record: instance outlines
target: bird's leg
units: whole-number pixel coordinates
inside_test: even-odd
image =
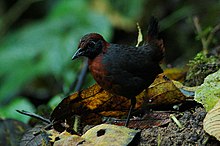
[[[136,97],[132,97],[134,98],[131,98],[131,103],[129,111],[127,117],[125,125],[125,127],[129,127],[128,126],[130,120],[131,114],[136,104]]]

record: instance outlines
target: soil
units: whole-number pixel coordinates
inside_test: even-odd
[[[174,114],[175,116],[183,126],[183,128],[179,128],[176,123],[172,120],[171,122],[166,125],[162,127],[155,127],[142,130],[140,139],[139,146],[220,146],[220,142],[213,137],[209,135],[204,131],[203,126],[203,121],[206,115],[205,109],[199,103],[187,103],[181,107],[182,109]],[[220,68],[219,50],[216,50],[217,53],[212,54],[208,57],[203,57],[202,56],[203,60],[198,59],[198,58],[191,61],[191,71],[189,68],[188,75],[191,74],[191,77],[187,78],[184,85],[192,86],[199,85],[203,83],[205,77],[212,72],[214,72]],[[214,62],[211,61],[213,57],[216,57]]]
[[[218,141],[214,138],[209,136],[203,129],[203,119],[205,118],[206,112],[204,108],[200,106],[196,106],[192,108],[179,113],[174,114],[175,116],[183,126],[183,128],[179,128],[176,123],[172,120],[169,124],[162,126],[164,127],[155,127],[142,130],[140,139],[139,146],[216,146],[220,145],[220,142]]]

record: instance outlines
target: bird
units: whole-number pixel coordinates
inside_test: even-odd
[[[97,33],[89,33],[83,36],[80,40],[77,50],[72,57],[72,61],[79,57],[83,56],[88,58],[88,66],[91,73],[96,82],[105,90],[114,95],[123,96],[131,100],[130,107],[125,124],[126,128],[128,126],[130,119],[131,114],[136,104],[136,96],[153,83],[158,74],[162,73],[163,71],[160,66],[160,62],[163,60],[164,56],[165,47],[164,46],[163,40],[158,38],[159,32],[159,27],[158,20],[152,16],[150,20],[147,33],[146,42],[142,45],[137,47],[121,44],[116,44],[107,42],[103,37],[103,36]]]

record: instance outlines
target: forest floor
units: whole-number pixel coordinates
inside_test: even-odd
[[[185,110],[185,111],[178,112],[174,114],[182,125],[183,126],[182,128],[178,127],[176,123],[173,120],[169,123],[168,124],[161,127],[155,127],[142,130],[140,139],[139,146],[172,146],[170,145],[177,146],[205,146],[203,145],[210,146],[216,146],[220,145],[220,142],[215,139],[215,138],[211,137],[204,131],[203,126],[203,121],[205,117],[206,113],[205,109],[201,106],[200,105],[196,105],[196,106],[190,108]]]

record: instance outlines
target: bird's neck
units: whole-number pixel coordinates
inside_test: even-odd
[[[107,42],[105,42],[104,45],[103,49],[102,47],[102,52],[103,54],[107,52],[109,47],[110,47],[111,44]]]

